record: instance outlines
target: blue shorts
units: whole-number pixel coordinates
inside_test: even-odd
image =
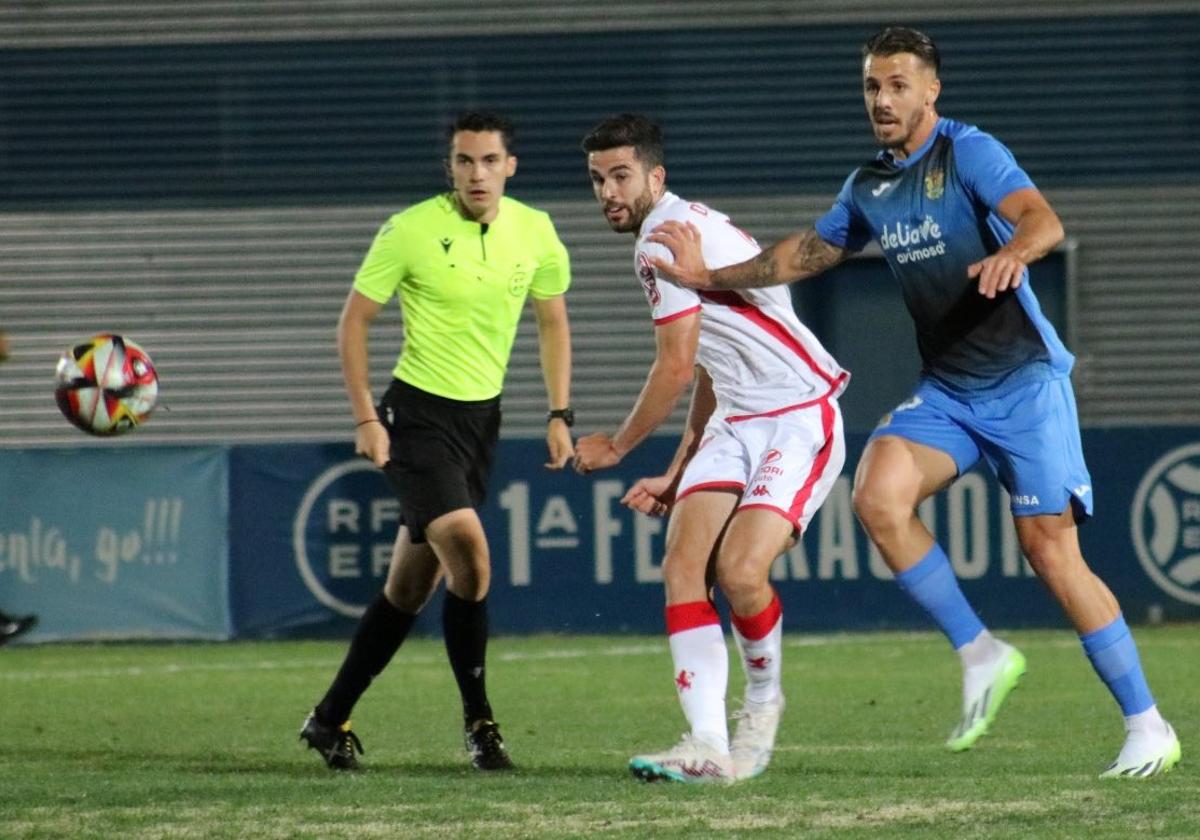
[[[1059,515],[1071,502],[1077,522],[1091,517],[1093,498],[1091,480],[1083,457],[1075,402],[1069,377],[1031,382],[997,397],[964,399],[923,378],[913,396],[884,417],[869,438],[895,435],[944,452],[952,457],[960,475],[973,467],[982,457],[1010,495],[1013,516]]]

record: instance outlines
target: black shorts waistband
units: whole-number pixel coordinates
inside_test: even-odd
[[[395,377],[388,390],[407,400],[409,399],[444,408],[471,411],[492,411],[500,406],[500,395],[482,400],[458,400],[434,394],[416,387]]]

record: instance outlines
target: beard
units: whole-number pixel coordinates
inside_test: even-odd
[[[643,193],[636,198],[631,205],[627,205],[628,217],[625,222],[617,222],[606,218],[614,232],[623,233],[637,233],[653,208],[655,202],[649,184]]]
[[[901,133],[896,135],[889,139],[880,136],[878,126],[873,123],[873,127],[877,141],[882,148],[890,151],[904,147],[915,133],[923,118],[923,113],[918,110],[906,121],[900,121],[899,125],[902,129]]]

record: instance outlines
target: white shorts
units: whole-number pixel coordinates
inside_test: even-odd
[[[696,491],[734,489],[742,494],[738,509],[764,508],[776,511],[793,524],[797,532],[803,531],[828,494],[845,463],[845,448],[841,412],[835,397],[827,397],[800,406],[762,414],[727,417],[713,416],[706,427],[698,450],[686,467],[677,492],[677,500]]]

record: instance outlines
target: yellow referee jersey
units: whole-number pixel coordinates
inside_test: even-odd
[[[405,340],[393,375],[418,388],[443,397],[461,400],[486,400],[500,394],[519,319],[527,294],[542,299],[564,294],[570,283],[569,257],[548,215],[511,198],[502,196],[497,217],[488,225],[462,218],[450,193],[414,205],[390,218],[380,229],[355,278],[353,289],[381,305],[397,294],[403,312]]]

